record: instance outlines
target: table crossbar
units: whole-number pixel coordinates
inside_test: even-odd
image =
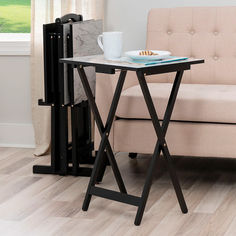
[[[118,192],[115,191],[93,186],[90,190],[90,194],[104,198],[108,199],[113,200],[124,203],[136,206],[139,206],[140,204],[141,198],[136,196],[131,195]]]

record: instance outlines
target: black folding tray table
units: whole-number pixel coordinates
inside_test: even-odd
[[[38,101],[39,106],[51,106],[51,164],[48,166],[37,165],[33,166],[33,173],[46,174],[72,175],[77,176],[90,176],[93,168],[81,167],[80,164],[93,164],[95,159],[92,155],[93,145],[91,134],[91,113],[88,101],[85,101],[78,104],[74,104],[73,66],[68,65],[64,66],[63,64],[59,63],[59,59],[65,57],[73,57],[72,29],[72,25],[74,22],[83,21],[83,15],[69,14],[56,19],[55,23],[47,24],[43,25],[44,61],[44,94],[45,98]],[[70,142],[68,139],[68,122],[71,122],[71,128],[72,138]],[[68,77],[68,84],[65,88],[65,77]],[[68,120],[68,112],[71,112],[71,120]],[[66,88],[68,91],[68,95],[65,94]]]

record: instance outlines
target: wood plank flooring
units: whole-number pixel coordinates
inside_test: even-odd
[[[236,159],[175,157],[174,161],[188,207],[189,213],[185,215],[181,213],[163,158],[157,164],[156,170],[151,191],[141,226],[137,227],[133,223],[137,208],[93,196],[88,212],[83,212],[81,208],[89,178],[82,177],[43,175],[32,175],[32,166],[36,164],[48,164],[49,156],[36,158],[32,155],[33,149],[7,148],[0,148],[0,235],[48,235],[63,236],[67,235],[86,236],[144,236],[148,235],[159,236],[176,236],[209,236],[236,236]],[[142,190],[146,171],[150,160],[150,155],[139,155],[136,160],[129,159],[127,153],[117,153],[116,158],[129,193],[139,196]],[[113,175],[109,167],[108,167],[101,187],[118,190]]]

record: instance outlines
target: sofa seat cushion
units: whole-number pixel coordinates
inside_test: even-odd
[[[200,84],[181,84],[172,116],[171,120],[180,121],[212,122],[229,123],[236,123],[236,85],[222,85]],[[139,85],[136,85],[127,89],[122,92],[117,111],[116,116],[121,118],[142,119],[151,119],[148,111]],[[171,83],[148,83],[148,86],[153,99],[154,104],[156,108],[159,119],[163,119],[164,113],[168,102],[168,98],[171,91],[172,85]]]

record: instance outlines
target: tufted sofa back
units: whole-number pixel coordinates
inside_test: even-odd
[[[184,79],[184,83],[196,83],[219,84],[236,84],[236,7],[185,7],[183,8],[157,9],[153,9],[149,12],[147,32],[147,49],[158,49],[171,51],[173,55],[181,56],[185,56],[205,59],[205,64],[196,65],[192,67],[191,71],[186,71]]]

